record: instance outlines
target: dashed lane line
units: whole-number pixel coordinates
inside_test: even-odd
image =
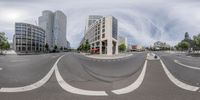
[[[197,67],[186,65],[182,63],[177,60],[174,60],[174,62],[184,67],[197,70],[200,70],[200,68],[198,67]]]
[[[183,89],[191,91],[198,91],[199,89],[199,87],[193,86],[182,82],[173,76],[167,68],[161,59],[160,60],[160,61],[165,72],[169,79],[177,86]]]
[[[53,73],[55,68],[56,67],[58,62],[64,55],[60,57],[59,57],[54,65],[48,73],[47,75],[37,82],[30,85],[25,86],[21,87],[17,87],[9,88],[5,87],[7,88],[4,87],[0,89],[0,92],[23,92],[28,91],[39,88],[40,87],[43,85],[49,80]]]

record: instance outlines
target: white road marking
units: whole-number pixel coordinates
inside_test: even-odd
[[[192,58],[192,56],[188,56],[186,57]]]
[[[200,68],[198,67],[191,66],[187,65],[184,64],[179,62],[178,60],[174,60],[174,62],[178,64],[187,68],[198,70],[200,70]]]
[[[136,81],[130,85],[126,87],[121,89],[113,90],[112,92],[119,95],[122,94],[124,94],[129,93],[133,91],[139,87],[143,81],[146,71],[147,64],[147,60],[145,60],[145,61],[142,72],[141,73]]]
[[[56,58],[58,56],[53,56],[50,58]]]
[[[74,87],[70,85],[66,82],[64,80],[60,74],[57,67],[55,69],[56,78],[59,84],[64,90],[69,92],[72,93],[81,95],[94,96],[107,96],[108,94],[104,91],[97,91],[85,90],[77,88]]]
[[[28,60],[25,59],[20,59],[16,60],[12,60],[9,62],[24,62]]]
[[[128,58],[134,54],[125,54],[127,55],[123,55],[119,56],[121,55],[117,56],[103,56],[89,55],[82,55],[88,58],[101,59],[117,59],[124,58]]]
[[[174,77],[166,67],[162,60],[160,58],[160,61],[165,72],[168,77],[174,84],[183,89],[191,91],[196,91],[200,88],[195,86],[189,85],[180,81]]]
[[[52,58],[56,58],[60,56],[58,55],[54,56],[50,57]]]
[[[192,58],[190,57],[190,58],[188,57],[188,58],[185,58],[185,57],[175,56],[181,59],[185,60],[192,61],[192,62],[199,62],[199,60],[198,59]],[[189,59],[188,58],[189,58]]]
[[[59,57],[54,65],[48,73],[47,75],[37,82],[30,85],[25,86],[21,87],[6,88],[4,88],[4,87],[0,89],[0,92],[23,92],[28,91],[39,88],[40,87],[43,85],[49,80],[53,73],[55,68],[57,65],[57,63],[64,55],[60,57]]]
[[[161,58],[157,56],[157,57],[156,59],[155,57],[156,55],[153,53],[148,53],[147,55],[147,59],[150,60],[159,60]]]
[[[3,68],[0,68],[0,70],[3,70]]]

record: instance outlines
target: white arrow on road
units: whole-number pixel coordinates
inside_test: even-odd
[[[200,70],[200,68],[198,67],[197,67],[186,65],[182,63],[177,60],[174,60],[174,62],[178,64],[187,68],[198,70]]]

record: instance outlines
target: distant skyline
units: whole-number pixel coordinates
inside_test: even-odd
[[[50,10],[54,11],[59,10],[63,11],[67,17],[67,38],[71,44],[74,49],[78,46],[84,34],[85,23],[87,15],[104,15],[102,16],[112,15],[118,19],[119,27],[119,34],[123,36],[127,36],[129,43],[145,45],[146,46],[152,44],[156,41],[161,41],[166,42],[172,45],[176,44],[180,40],[184,39],[184,33],[187,32],[192,36],[200,33],[200,0],[138,0],[0,0],[0,31],[5,32],[8,38],[11,43],[14,32],[14,22],[23,22],[37,25],[38,21],[38,18],[42,13],[43,10]]]

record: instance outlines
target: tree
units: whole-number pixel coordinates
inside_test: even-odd
[[[57,50],[57,45],[55,45],[54,48],[54,50]]]
[[[189,43],[185,41],[181,41],[183,42],[178,43],[178,48],[182,50],[188,50],[189,46]]]
[[[179,50],[179,48],[178,44],[173,47],[177,50]]]
[[[85,44],[81,44],[78,49],[78,51],[83,51],[84,45]]]
[[[126,49],[126,45],[125,44],[121,44],[121,46],[120,44],[118,48],[120,52],[124,52]]]
[[[56,44],[54,47],[54,48],[53,52],[57,52],[57,48],[58,48]]]
[[[88,40],[85,41],[85,42],[81,44],[77,50],[84,52],[88,52],[90,49],[90,45]]]
[[[193,42],[194,49],[200,49],[200,32],[198,35],[193,37],[192,44]]]
[[[10,44],[7,42],[5,42],[2,47],[3,50],[8,50],[10,48]]]
[[[6,37],[4,32],[0,32],[0,53],[1,55],[3,50],[8,50],[10,47],[9,43]]]
[[[60,50],[63,50],[63,47],[61,45]]]
[[[45,45],[46,52],[47,51],[49,51],[49,46],[47,42]]]
[[[84,51],[87,52],[89,51],[90,47],[89,41],[87,39],[84,45]]]
[[[188,31],[187,33],[186,31],[184,40],[187,40],[185,41],[190,40],[190,37]]]

